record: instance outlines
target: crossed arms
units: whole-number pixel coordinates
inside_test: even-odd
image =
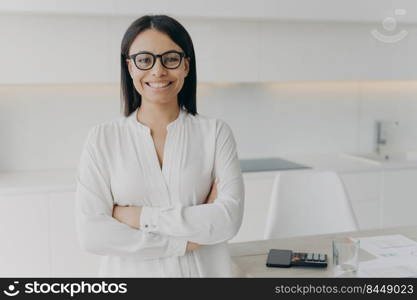
[[[218,184],[214,184],[204,204],[187,207],[179,205],[168,207],[162,207],[135,206],[125,207],[115,206],[110,188],[110,176],[96,143],[99,128],[95,127],[90,133],[83,151],[77,175],[76,205],[75,210],[77,230],[80,243],[85,250],[101,255],[111,255],[135,257],[139,259],[150,259],[184,255],[186,251],[193,251],[201,245],[208,245],[220,243],[231,239],[239,230],[242,220],[244,195],[243,182],[236,150],[236,145],[230,129],[225,123],[220,123],[216,131],[216,149],[214,165],[214,174],[218,180]],[[147,229],[140,224],[152,224]]]

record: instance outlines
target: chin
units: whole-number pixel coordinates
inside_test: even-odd
[[[168,99],[172,97],[147,97],[146,100],[147,101],[154,104],[168,104],[174,101],[174,100],[167,100]],[[175,98],[175,102],[176,100]]]

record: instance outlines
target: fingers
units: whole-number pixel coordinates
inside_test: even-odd
[[[187,244],[186,251],[193,251],[199,247],[200,247],[200,244],[199,244],[192,242],[188,241]]]

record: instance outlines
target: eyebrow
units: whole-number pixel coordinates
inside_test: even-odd
[[[172,52],[176,52],[180,53],[184,51],[182,51],[173,49],[166,51],[160,54],[156,54],[152,52],[148,51],[141,51],[127,55],[130,56],[138,54],[149,54],[158,55],[162,55],[166,53]]]

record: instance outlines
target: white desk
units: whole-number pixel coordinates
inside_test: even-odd
[[[413,240],[417,240],[417,225],[410,227],[402,227],[360,231],[338,234],[332,234],[282,239],[263,240],[237,243],[230,243],[229,247],[233,262],[234,262],[236,275],[240,277],[333,277],[332,250],[332,240],[338,236],[344,236],[361,237],[383,235],[401,234]],[[326,253],[328,256],[328,268],[319,269],[302,267],[278,268],[272,268],[266,267],[266,261],[268,253],[271,248],[280,249],[287,249],[302,252],[311,252]],[[360,261],[365,261],[375,258],[364,250],[360,250],[359,257]]]

